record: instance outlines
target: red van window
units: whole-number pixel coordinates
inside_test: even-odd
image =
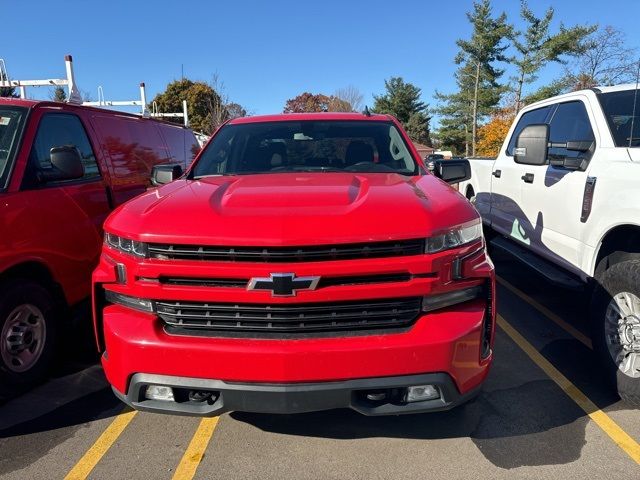
[[[189,166],[200,148],[198,143],[192,131],[181,127],[163,124],[159,125],[161,133],[164,137],[170,153],[172,163],[178,163],[185,168]]]
[[[159,133],[157,123],[144,119],[139,119],[115,115],[98,115],[93,115],[92,120],[102,140],[102,147],[110,160],[114,186],[123,185],[135,185],[146,186],[150,184],[150,178],[152,167],[157,164],[166,163],[171,161],[169,153]]]

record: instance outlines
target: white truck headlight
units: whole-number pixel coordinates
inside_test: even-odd
[[[426,253],[430,254],[463,246],[483,238],[481,219],[476,220],[476,221],[457,226],[444,233],[426,238]]]

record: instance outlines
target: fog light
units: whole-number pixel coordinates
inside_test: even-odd
[[[408,403],[436,399],[440,397],[439,390],[433,385],[421,385],[417,386],[411,386],[407,388],[407,393],[406,400]]]
[[[149,385],[146,389],[145,395],[146,399],[152,400],[167,401],[174,401],[174,397],[173,390],[171,387],[159,385]]]
[[[372,401],[382,401],[386,399],[387,397],[387,393],[385,392],[371,392],[366,394],[366,396],[367,400]]]

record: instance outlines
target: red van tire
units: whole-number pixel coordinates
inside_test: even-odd
[[[29,280],[13,280],[3,282],[0,287],[0,380],[9,385],[29,385],[41,381],[47,374],[55,353],[56,333],[56,304],[50,292],[40,284]]]

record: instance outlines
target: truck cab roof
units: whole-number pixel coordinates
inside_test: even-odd
[[[230,121],[230,124],[261,123],[265,122],[288,121],[306,121],[311,120],[334,121],[391,121],[393,117],[385,114],[371,114],[368,116],[362,113],[348,112],[319,112],[315,113],[291,113],[279,114],[261,115],[238,118]]]

